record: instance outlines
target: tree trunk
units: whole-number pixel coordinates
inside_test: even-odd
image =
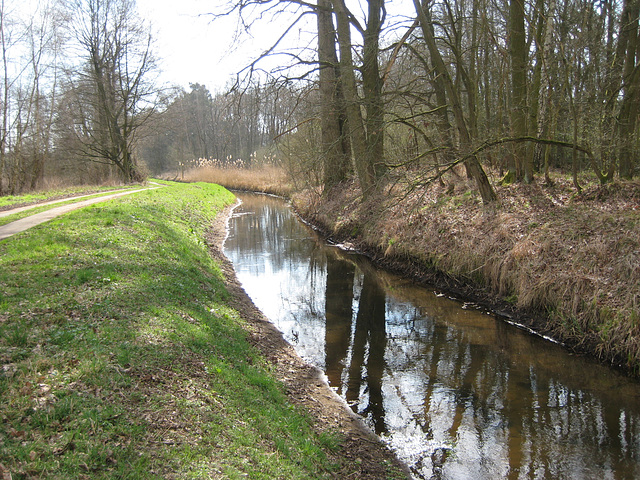
[[[537,49],[537,60],[540,65],[540,90],[537,100],[539,106],[536,121],[537,125],[536,134],[538,138],[548,137],[550,129],[548,127],[551,105],[552,89],[550,65],[551,61],[551,53],[553,46],[553,21],[555,10],[555,0],[549,0],[547,11],[545,12],[541,10],[539,14],[543,23],[539,38],[540,42]],[[548,169],[548,154],[549,146],[541,144],[534,144],[534,164],[544,167],[545,181],[549,184]]]
[[[335,31],[332,18],[331,0],[319,0],[317,13],[318,35],[319,86],[321,136],[321,153],[323,157],[324,171],[324,192],[330,192],[332,188],[344,181],[347,177],[349,170],[349,151],[344,149],[343,134],[340,120],[342,116],[339,105],[339,89],[338,62],[335,47]]]
[[[355,167],[362,191],[365,197],[371,194],[375,183],[375,173],[373,167],[369,162],[370,156],[367,150],[367,138],[357,90],[357,86],[351,49],[351,39],[349,15],[343,0],[333,0],[332,3],[336,14],[338,39],[340,54],[340,70],[346,107],[348,130],[355,162]]]
[[[382,12],[385,0],[368,0],[368,18],[367,25],[364,35],[362,75],[363,80],[364,100],[366,115],[365,121],[367,142],[367,164],[373,167],[374,176],[376,183],[387,171],[384,160],[384,103],[382,99],[382,80],[380,76],[378,57],[379,53],[379,39],[382,23]]]
[[[620,142],[619,161],[619,174],[621,178],[630,179],[634,176],[634,136],[638,114],[638,105],[640,101],[640,65],[636,64],[640,61],[638,34],[640,7],[640,0],[626,0],[621,21],[621,32],[620,41],[626,44],[617,50],[625,53],[622,84],[623,96],[618,121],[618,126]]]
[[[2,104],[1,108],[2,122],[2,131],[0,131],[0,196],[5,195],[4,177],[6,166],[7,140],[8,138],[8,122],[9,108],[8,104],[9,96],[9,74],[7,44],[7,40],[5,36],[5,5],[3,0],[0,5],[0,40],[2,51],[3,83]]]
[[[83,0],[76,3],[77,13],[80,19],[75,33],[80,44],[85,50],[88,69],[82,76],[86,78],[82,95],[88,117],[98,119],[96,123],[86,124],[86,135],[81,140],[85,155],[99,162],[106,161],[117,168],[126,182],[137,182],[141,177],[132,149],[136,131],[150,117],[141,110],[152,110],[153,87],[146,82],[146,75],[155,67],[151,50],[151,37],[135,10],[135,3],[125,0],[106,2],[99,0]]]
[[[528,113],[527,102],[527,51],[524,21],[524,5],[523,0],[510,0],[509,17],[509,51],[511,63],[512,103],[511,115],[512,137],[521,137],[527,135],[527,121]],[[525,144],[514,144],[514,164],[511,165],[510,173],[515,173],[515,178],[519,181],[523,180],[527,183],[533,182],[533,170],[532,159],[527,157]],[[515,166],[515,172],[511,171]]]
[[[461,145],[464,150],[469,150],[471,147],[471,140],[464,117],[459,95],[454,86],[453,81],[438,49],[431,26],[431,17],[429,9],[429,0],[414,0],[414,4],[418,17],[427,47],[429,51],[436,75],[441,77],[453,112],[460,139]],[[471,156],[465,163],[469,173],[475,180],[484,204],[488,204],[497,200],[497,196],[476,156]]]

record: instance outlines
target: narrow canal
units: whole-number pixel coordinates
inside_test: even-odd
[[[332,387],[410,467],[416,479],[640,479],[640,384],[589,359],[572,355],[560,346],[527,333],[479,309],[375,268],[363,257],[327,244],[301,222],[280,199],[259,195],[240,195],[243,203],[231,217],[225,253],[233,263],[238,277],[252,300],[279,329],[304,359],[324,370]]]

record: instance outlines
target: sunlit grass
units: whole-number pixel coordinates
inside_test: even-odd
[[[0,242],[0,396],[2,403],[0,430],[0,462],[15,478],[302,478],[330,478],[332,465],[327,463],[324,450],[337,447],[334,435],[315,435],[306,416],[292,407],[261,356],[248,344],[239,314],[227,305],[228,296],[219,266],[211,259],[203,234],[220,210],[235,199],[225,190],[213,184],[173,185],[166,188],[142,192],[79,210]]]

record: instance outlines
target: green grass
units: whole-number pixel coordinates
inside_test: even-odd
[[[211,259],[203,239],[205,229],[233,196],[223,188],[208,184],[172,185],[166,188],[151,190],[85,208],[0,242],[0,465],[11,472],[13,479],[122,478],[331,478],[332,466],[325,453],[338,447],[338,436],[314,433],[307,417],[289,404],[280,384],[274,380],[266,363],[248,343],[239,314],[227,305],[229,299],[219,266]]]
[[[65,201],[61,201],[52,205],[38,205],[38,202],[26,202],[31,208],[20,212],[0,217],[0,226],[5,225],[12,222],[50,209],[56,207],[79,202],[90,199],[109,195],[116,192],[112,187],[110,190],[100,193],[96,193],[92,195],[85,192],[80,192],[76,193],[83,198],[71,198]],[[118,188],[117,191],[134,189],[138,189],[142,187],[141,185],[131,185],[124,187]],[[47,198],[46,197],[39,201],[41,202],[45,202],[51,199],[51,197]],[[22,203],[16,200],[15,205],[22,205]],[[23,198],[25,197],[11,197],[17,199]],[[4,199],[5,197],[0,197],[0,201]],[[28,195],[27,198],[32,196]]]
[[[88,194],[132,188],[139,188],[139,185],[128,185],[126,186],[78,186],[55,190],[50,190],[19,195],[12,195],[0,196],[0,208],[16,205],[24,205],[35,204],[47,201],[71,196]]]

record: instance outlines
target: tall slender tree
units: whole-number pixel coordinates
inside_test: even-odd
[[[620,142],[619,159],[619,173],[622,178],[631,179],[634,174],[635,167],[634,163],[634,135],[640,110],[640,49],[639,30],[640,0],[625,0],[622,13],[618,52],[624,65],[622,73],[622,97],[620,111],[618,118],[618,126]]]
[[[355,162],[355,167],[362,191],[365,196],[371,193],[376,181],[374,167],[370,161],[371,157],[368,148],[368,140],[358,92],[352,49],[351,30],[352,26],[351,21],[352,16],[348,10],[343,0],[333,0],[332,4],[336,15],[338,40],[340,53],[340,71],[345,100],[349,135]]]
[[[454,117],[459,136],[461,147],[466,152],[471,149],[471,138],[464,115],[459,93],[455,86],[451,75],[438,48],[432,27],[430,0],[414,0],[414,4],[423,35],[425,41],[434,66],[435,74],[441,77]],[[491,203],[497,200],[497,196],[487,176],[478,159],[475,155],[470,155],[465,163],[470,175],[475,181],[484,203]]]
[[[4,195],[5,187],[4,183],[5,171],[7,163],[7,156],[9,132],[9,125],[10,121],[9,116],[9,90],[10,84],[8,51],[9,49],[10,39],[8,34],[7,19],[7,13],[5,1],[0,0],[0,44],[2,59],[2,95],[0,109],[1,118],[0,142],[0,195]]]
[[[367,0],[368,9],[367,22],[363,36],[363,57],[361,70],[365,112],[365,126],[367,138],[366,161],[373,169],[374,181],[379,181],[386,171],[384,155],[384,146],[385,124],[384,118],[385,110],[382,92],[383,83],[380,74],[379,58],[380,54],[380,37],[385,17],[385,11],[384,0]]]
[[[142,173],[133,152],[137,132],[152,110],[155,92],[155,88],[150,78],[155,68],[151,35],[147,26],[136,14],[133,0],[75,0],[73,5],[76,22],[74,31],[78,42],[83,50],[85,61],[84,68],[77,72],[78,78],[77,84],[78,104],[83,111],[82,145],[84,154],[96,161],[111,164],[117,168],[126,182],[141,181]]]
[[[525,21],[524,0],[510,0],[509,7],[509,51],[511,63],[511,86],[512,106],[511,113],[512,133],[514,137],[524,137],[528,134],[527,69],[528,65],[527,56],[527,48],[525,28]],[[527,183],[533,182],[533,162],[531,157],[527,155],[526,144],[519,142],[514,144],[513,162],[509,169],[512,176],[519,181],[523,180]]]
[[[342,95],[342,91],[336,47],[336,35],[330,0],[318,0],[317,22],[318,28],[318,59],[319,65],[318,78],[320,110],[321,138],[321,154],[324,160],[324,190],[327,194],[336,186],[345,180],[350,170],[350,153],[349,140],[345,133],[345,115],[343,109],[344,101]]]

